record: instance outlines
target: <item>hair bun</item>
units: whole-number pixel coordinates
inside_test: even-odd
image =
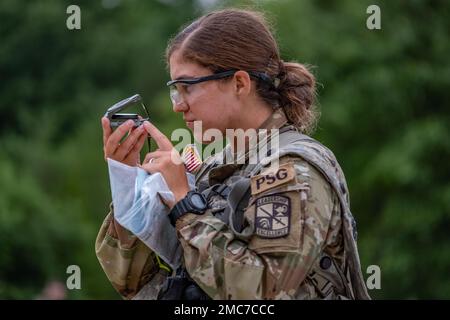
[[[305,65],[294,62],[285,62],[281,60],[279,65],[283,64],[283,66],[280,70],[280,82],[277,90],[280,96],[280,103],[289,119],[300,128],[301,131],[306,132],[311,132],[317,120],[317,113],[314,108],[315,96],[315,78]]]

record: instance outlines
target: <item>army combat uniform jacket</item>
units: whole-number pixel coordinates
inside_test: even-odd
[[[230,155],[230,146],[225,147],[223,151],[206,159],[196,177],[196,187],[201,190],[208,189],[208,210],[202,215],[186,214],[176,222],[177,235],[183,249],[183,263],[189,275],[208,296],[214,299],[369,299],[362,276],[356,242],[356,230],[354,220],[350,212],[348,192],[344,176],[332,152],[313,139],[299,133],[289,124],[282,109],[278,109],[263,124],[259,129],[279,129],[279,150],[272,155],[270,147],[265,158],[255,164],[226,163],[225,158]],[[156,299],[167,277],[173,273],[160,258],[132,234],[118,224],[111,208],[96,239],[96,254],[108,278],[116,289],[124,298],[145,299]],[[248,188],[234,189],[241,178],[248,178]],[[241,197],[245,191],[249,196],[231,206],[230,198]],[[276,158],[279,162],[275,169],[269,166],[271,160]]]

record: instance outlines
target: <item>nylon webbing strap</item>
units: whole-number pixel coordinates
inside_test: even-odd
[[[250,226],[250,228],[246,228],[242,232],[244,220],[244,209],[247,204],[250,197],[250,179],[243,177],[240,179],[231,186],[231,190],[228,196],[227,203],[228,201],[228,208],[225,209],[229,211],[229,225],[236,237],[242,240],[247,240],[253,235],[254,229],[253,225]]]

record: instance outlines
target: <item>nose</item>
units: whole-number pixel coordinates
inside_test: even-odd
[[[187,104],[183,101],[177,103],[173,103],[173,111],[176,112],[185,112],[189,110],[189,108]]]

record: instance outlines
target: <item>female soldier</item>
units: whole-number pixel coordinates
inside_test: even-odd
[[[310,131],[316,119],[313,103],[315,92],[315,79],[304,65],[281,60],[277,44],[262,14],[251,11],[228,9],[210,13],[195,20],[170,41],[166,54],[172,80],[169,82],[174,111],[182,113],[188,127],[192,129],[194,121],[201,121],[204,130],[215,128],[225,135],[226,129],[257,129],[259,133],[266,129],[278,129],[279,149],[269,148],[265,158],[255,164],[249,164],[249,144],[241,154],[235,147],[233,139],[220,153],[206,159],[196,177],[196,191],[189,191],[184,165],[171,162],[172,144],[158,129],[148,122],[136,130],[120,145],[119,140],[133,125],[125,124],[112,133],[107,119],[102,119],[105,156],[130,165],[139,165],[139,153],[148,132],[157,143],[160,149],[147,155],[141,167],[151,173],[161,172],[177,203],[171,204],[170,221],[175,228],[183,250],[183,266],[177,270],[170,270],[165,263],[138,239],[115,221],[112,207],[102,226],[96,242],[96,254],[109,279],[123,297],[155,299],[346,299],[369,299],[362,276],[355,238],[356,233],[354,221],[350,212],[348,192],[344,176],[332,152],[318,142],[303,134]],[[242,155],[244,163],[224,163],[223,159],[231,155]],[[274,169],[268,166],[275,158],[280,164]]]

